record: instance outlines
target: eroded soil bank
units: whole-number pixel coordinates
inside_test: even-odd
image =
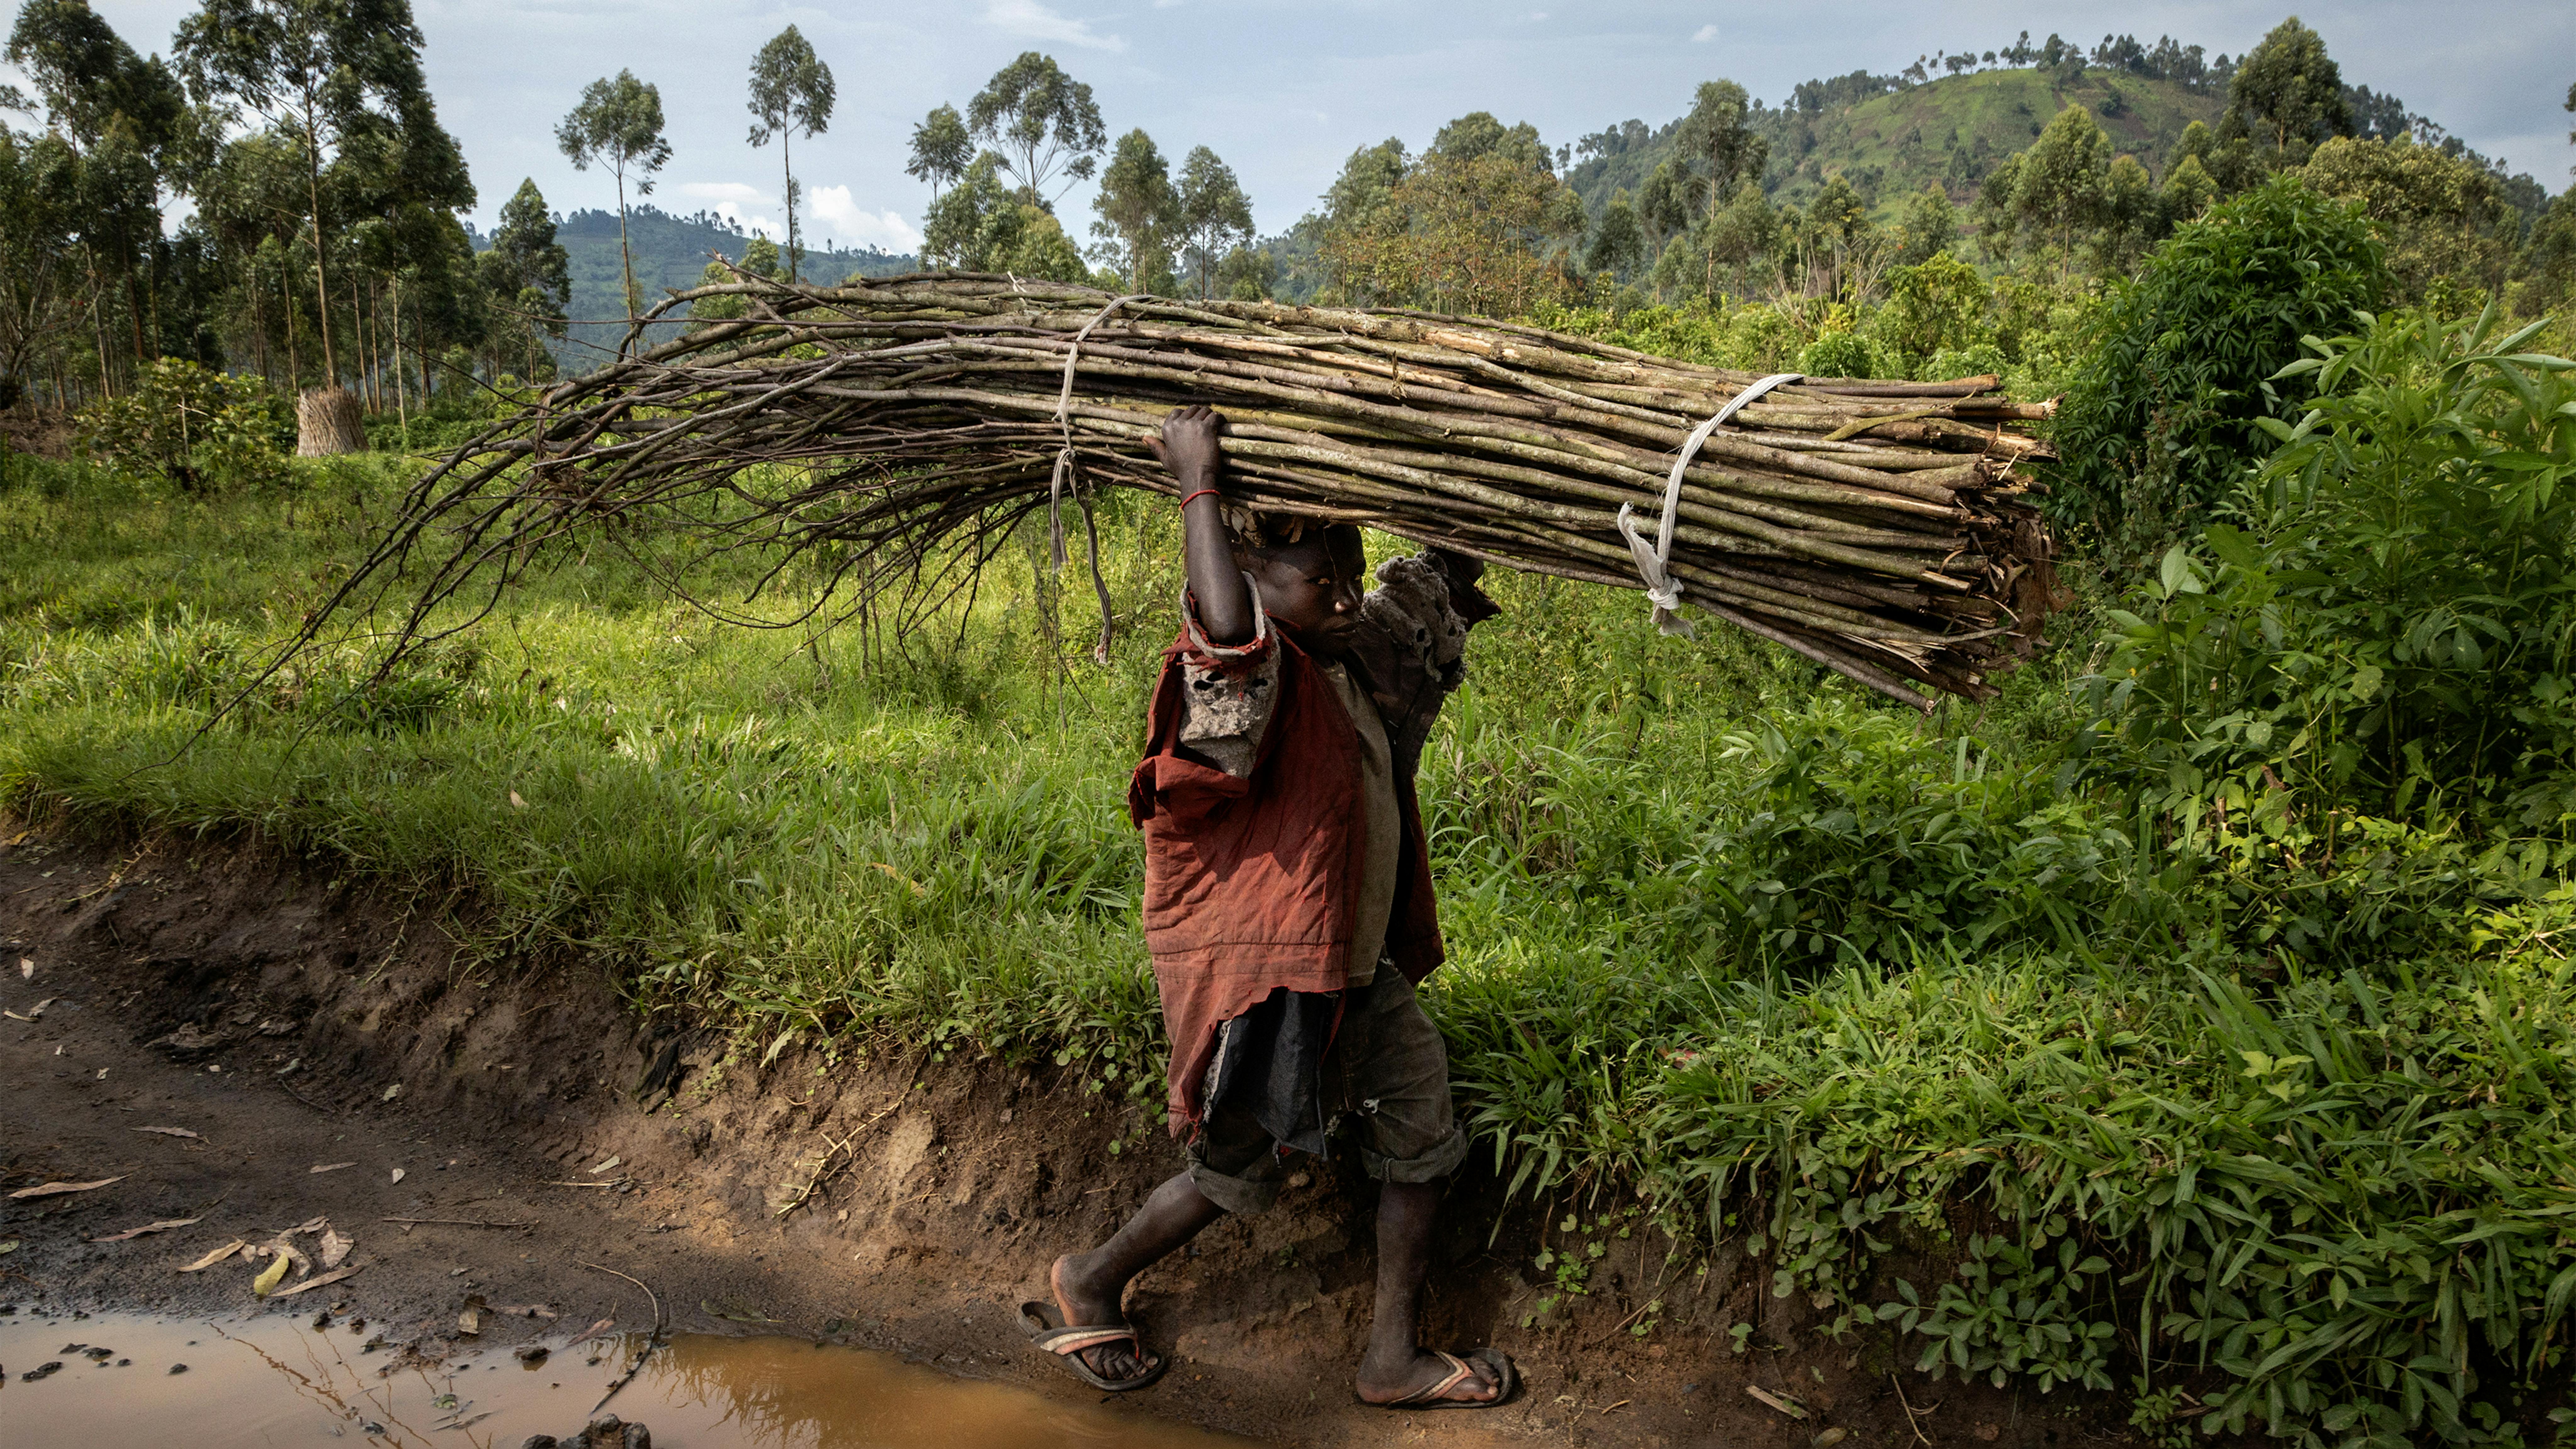
[[[1014,1313],[1056,1254],[1104,1236],[1179,1160],[1159,1130],[1137,1141],[1128,1111],[1050,1069],[923,1061],[895,1051],[829,1068],[793,1049],[765,1066],[706,1032],[652,1030],[615,999],[600,961],[464,966],[432,901],[404,905],[249,843],[89,838],[0,818],[0,1190],[114,1179],[105,1186],[1,1203],[0,1301],[22,1314],[142,1310],[169,1317],[339,1313],[366,1318],[392,1351],[435,1363],[508,1349],[608,1317],[631,1333],[663,1314],[675,1332],[788,1335],[893,1351],[959,1376],[1009,1381],[1066,1401],[1096,1399],[1027,1350]],[[1346,1379],[1366,1331],[1372,1199],[1364,1178],[1318,1161],[1272,1215],[1224,1222],[1139,1282],[1129,1310],[1175,1366],[1161,1386],[1116,1400],[1115,1411],[1302,1444],[2062,1444],[2123,1442],[2122,1413],[2109,1401],[2025,1396],[1912,1375],[1874,1331],[1829,1341],[1800,1301],[1770,1295],[1767,1268],[1723,1251],[1707,1265],[1670,1266],[1660,1237],[1607,1235],[1587,1292],[1524,1324],[1556,1289],[1532,1260],[1561,1204],[1503,1211],[1497,1183],[1474,1176],[1453,1187],[1427,1312],[1435,1342],[1506,1347],[1528,1386],[1500,1411],[1396,1416],[1354,1405]],[[191,1274],[177,1270],[236,1239],[261,1244],[320,1217],[353,1243],[350,1278],[255,1306],[252,1262],[238,1255]],[[113,1243],[129,1228],[187,1222]]]

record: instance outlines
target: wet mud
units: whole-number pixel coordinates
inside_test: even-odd
[[[407,1449],[471,1445],[514,1449],[534,1435],[569,1441],[603,1416],[645,1426],[656,1449],[1011,1449],[1112,1444],[1128,1449],[1221,1449],[1249,1441],[1169,1423],[1115,1404],[1067,1403],[1014,1387],[960,1380],[882,1353],[774,1336],[678,1335],[646,1352],[649,1334],[613,1334],[577,1341],[580,1328],[561,1328],[517,1349],[471,1349],[431,1360],[390,1344],[363,1316],[319,1313],[202,1322],[108,1313],[79,1319],[21,1314],[0,1321],[0,1422],[12,1446],[186,1445],[191,1449],[258,1449],[332,1441]],[[638,1371],[602,1402],[631,1366]]]

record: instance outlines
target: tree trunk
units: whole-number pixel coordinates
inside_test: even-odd
[[[783,202],[786,210],[787,250],[787,280],[793,285],[798,279],[798,232],[795,211],[796,191],[792,170],[792,156],[790,150],[789,128],[783,123],[780,130],[782,150]]]
[[[342,386],[327,385],[305,390],[297,398],[298,457],[326,457],[366,451],[366,442],[358,396]]]
[[[405,450],[410,448],[407,408],[407,383],[404,370],[401,325],[399,278],[398,272],[390,281],[390,298],[392,313],[392,358],[400,432]]]
[[[637,298],[627,234],[627,209],[624,197],[622,167],[617,170],[617,186],[619,210],[621,260],[623,272],[625,309],[630,322],[637,309]]]
[[[308,170],[308,189],[316,248],[317,296],[319,303],[318,323],[324,363],[323,385],[327,388],[337,384],[336,362],[328,316],[330,301],[327,285],[326,241],[319,189],[319,135],[315,125],[313,101],[308,93],[305,109]]]

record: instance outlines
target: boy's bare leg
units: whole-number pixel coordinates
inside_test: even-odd
[[[1437,1184],[1384,1182],[1378,1214],[1378,1275],[1370,1340],[1355,1385],[1361,1398],[1372,1403],[1388,1403],[1434,1384],[1451,1371],[1446,1361],[1419,1347],[1419,1304],[1429,1265],[1431,1239],[1439,1193]],[[1444,1397],[1464,1401],[1490,1400],[1498,1386],[1489,1366],[1475,1363],[1474,1376],[1455,1385]]]
[[[1092,1252],[1064,1255],[1052,1265],[1049,1282],[1067,1326],[1110,1325],[1124,1322],[1123,1295],[1127,1284],[1142,1270],[1175,1251],[1224,1214],[1223,1210],[1201,1193],[1185,1171],[1162,1183],[1118,1232]],[[1151,1361],[1139,1346],[1121,1341],[1081,1351],[1079,1355],[1096,1373],[1109,1380],[1125,1380],[1150,1371]]]

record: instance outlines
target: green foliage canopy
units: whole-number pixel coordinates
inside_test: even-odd
[[[994,150],[998,168],[1016,179],[1025,202],[1050,207],[1055,197],[1047,193],[1052,184],[1060,191],[1095,174],[1099,154],[1107,145],[1107,134],[1090,86],[1068,76],[1050,56],[1028,51],[1000,70],[970,102],[965,118],[971,136]]]
[[[2284,176],[2182,228],[2129,279],[2115,279],[2088,327],[2093,345],[2074,376],[2056,426],[2055,509],[2063,520],[2087,526],[2115,553],[2160,546],[2168,526],[2205,513],[2233,493],[2248,455],[2268,451],[2269,440],[2254,423],[2278,408],[2268,379],[2298,357],[2302,336],[2337,334],[2386,299],[2391,284],[2380,245],[2355,210]]]

